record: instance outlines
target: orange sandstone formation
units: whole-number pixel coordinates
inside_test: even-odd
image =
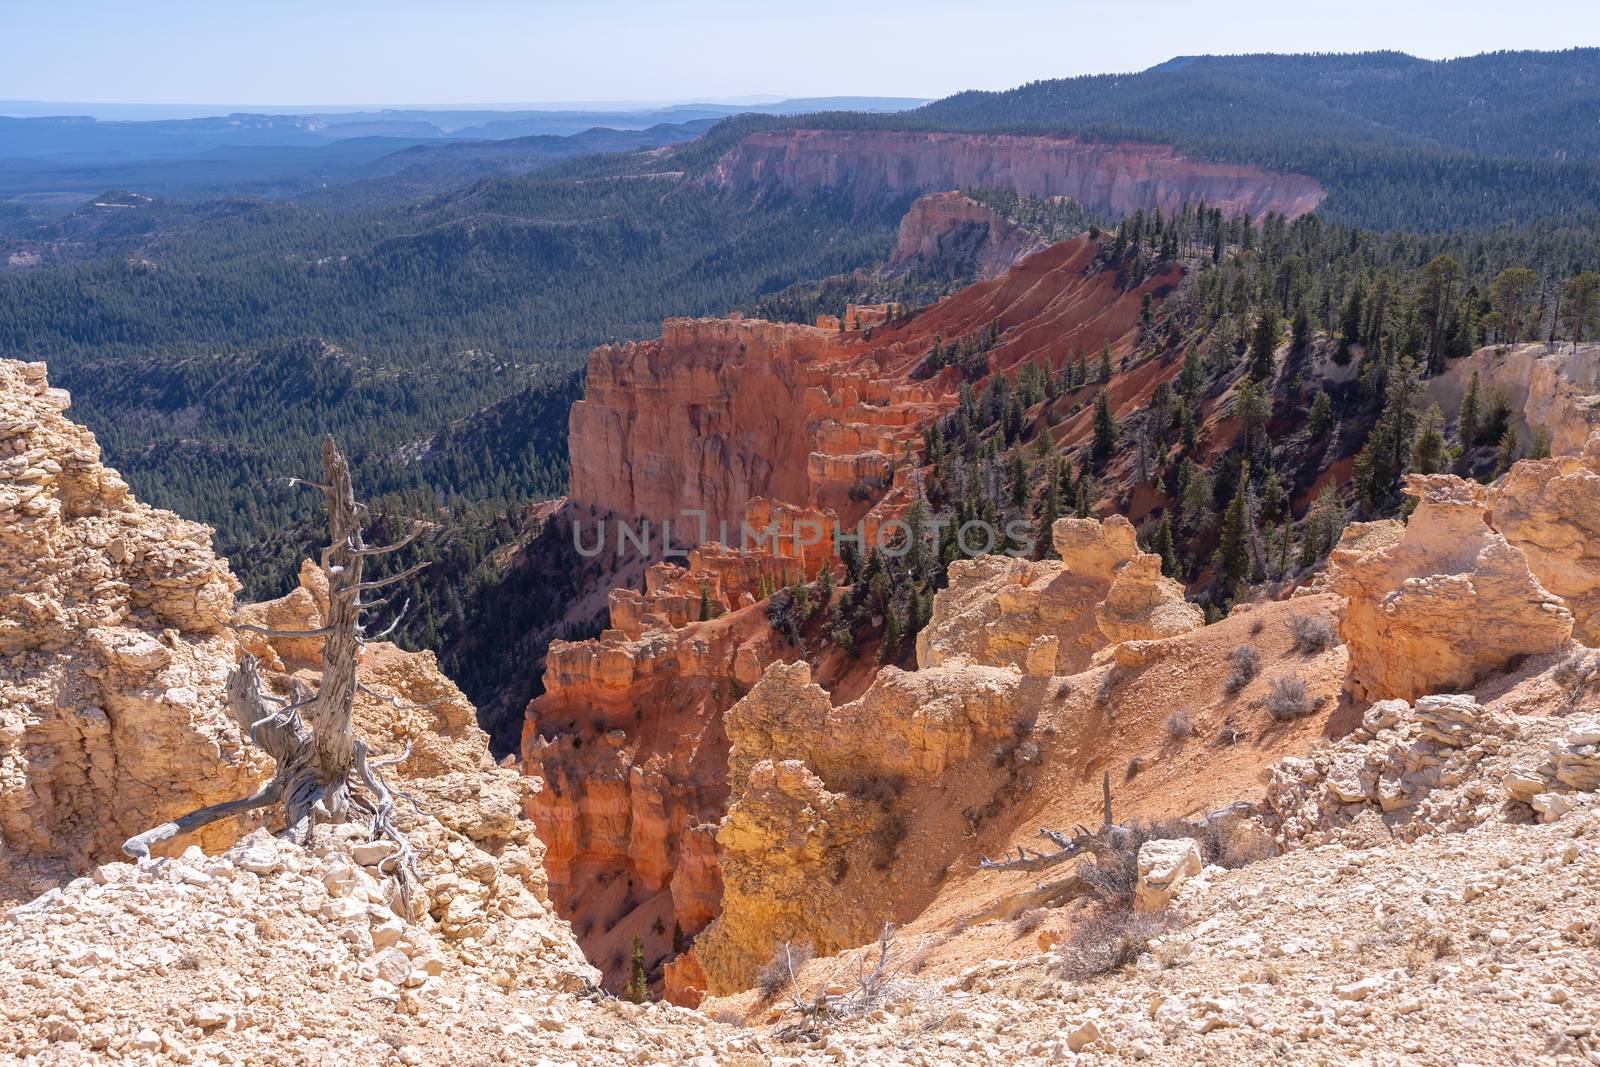
[[[686,548],[700,537],[702,512],[707,543],[643,572],[643,588],[612,591],[609,629],[596,641],[551,645],[543,694],[529,706],[522,744],[523,771],[545,780],[527,806],[548,846],[551,895],[613,987],[622,988],[633,934],[641,935],[651,969],[719,913],[723,889],[714,833],[727,804],[727,750],[722,715],[778,660],[809,659],[817,681],[843,700],[862,691],[873,669],[870,654],[852,661],[815,634],[805,650],[786,647],[755,604],[774,587],[815,573],[833,555],[832,528],[862,529],[868,539],[909,501],[907,456],[927,423],[957,403],[960,379],[953,368],[921,381],[912,374],[938,336],[950,340],[996,332],[988,357],[997,370],[1036,360],[1056,367],[1107,344],[1115,356],[1130,351],[1142,299],[1164,297],[1181,275],[1165,269],[1126,291],[1100,263],[1101,243],[1077,239],[1038,252],[993,281],[977,284],[909,319],[845,331],[742,319],[668,321],[659,340],[599,348],[591,357],[586,396],[571,412],[572,499],[640,528],[638,518],[671,522],[674,546]],[[1160,574],[1129,564],[1126,601],[1108,597],[1114,566],[1134,558],[1130,526],[1117,562],[1097,559],[1087,611],[1106,600],[1107,626],[1149,597]],[[1141,403],[1154,378],[1116,392],[1119,410]],[[777,542],[744,543],[743,528],[780,531]],[[700,983],[698,970],[686,962],[672,968],[673,982]],[[1180,592],[1175,615],[1155,628],[1185,625]],[[668,994],[694,1000],[682,985]]]

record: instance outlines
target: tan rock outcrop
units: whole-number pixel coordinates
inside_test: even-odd
[[[136,502],[117,473],[101,465],[94,437],[63,414],[70,400],[62,390],[49,388],[43,365],[0,361],[0,842],[12,882],[45,881],[113,854],[122,840],[173,814],[251,791],[266,759],[241,743],[220,703],[234,644],[225,629],[237,583],[211,550],[209,529]],[[237,829],[210,827],[203,840],[221,844]]]
[[[746,988],[780,942],[793,941],[827,954],[874,938],[884,922],[912,916],[926,901],[926,888],[890,895],[873,891],[893,864],[904,817],[901,796],[935,784],[955,766],[976,758],[990,763],[987,744],[1017,739],[1029,730],[1029,694],[1036,704],[1048,682],[1002,668],[960,665],[906,672],[886,666],[863,697],[835,708],[806,663],[774,663],[748,695],[724,714],[730,742],[728,811],[717,833],[725,881],[721,914],[696,941],[695,954],[713,996]]]
[[[1520,656],[1559,649],[1572,635],[1573,617],[1560,598],[1545,589],[1531,571],[1524,553],[1486,525],[1487,497],[1484,487],[1449,475],[1407,477],[1405,491],[1419,501],[1398,543],[1373,549],[1337,548],[1331,558],[1329,586],[1350,602],[1339,632],[1350,649],[1350,689],[1363,700],[1411,699],[1442,690],[1467,688]]]
[[[1044,242],[1006,219],[987,206],[958,191],[944,191],[921,196],[913,203],[899,224],[895,246],[889,260],[890,268],[902,268],[916,261],[943,261],[970,264],[977,279],[987,280],[997,277],[1026,255],[1043,247]]]
[[[270,775],[269,759],[244,739],[223,705],[224,687],[241,645],[232,632],[235,580],[211,548],[210,529],[136,502],[115,473],[100,465],[93,436],[65,418],[66,396],[46,385],[42,366],[0,361],[3,436],[0,440],[0,500],[11,509],[0,535],[0,850],[0,897],[15,898],[119,856],[122,840],[191,809],[252,793]],[[493,765],[472,705],[439,669],[432,653],[408,653],[381,641],[366,647],[360,681],[383,699],[363,694],[353,710],[358,730],[380,756],[411,751],[388,778],[430,814],[403,808],[400,820],[421,854],[418,919],[445,945],[470,944],[474,960],[500,983],[576,988],[598,977],[547,902],[542,846],[520,810],[531,780]],[[296,680],[315,684],[322,663],[319,640],[249,638],[245,643],[262,659],[267,682],[286,696]],[[307,565],[300,586],[280,600],[241,609],[247,620],[297,630],[316,629],[327,609],[320,569]],[[394,881],[363,876],[345,863],[340,895],[365,894],[359,908],[399,906]],[[165,851],[175,854],[196,844],[215,850],[229,845],[255,823],[235,818],[174,841]],[[351,840],[354,826],[332,826],[318,837],[352,851],[358,865],[376,861],[383,845]],[[270,840],[252,852],[280,851]]]
[[[1580,454],[1517,463],[1489,491],[1492,525],[1527,556],[1529,566],[1546,589],[1563,598],[1575,619],[1573,637],[1591,646],[1600,644],[1600,431],[1590,437]]]
[[[1067,518],[1056,521],[1051,538],[1061,560],[1028,561],[999,555],[954,562],[948,569],[949,586],[936,595],[931,620],[917,637],[918,666],[965,662],[1025,668],[1030,656],[1040,655],[1040,638],[1055,638],[1055,657],[1049,673],[1066,675],[1086,669],[1096,651],[1123,641],[1157,639],[1192,630],[1203,623],[1203,613],[1185,600],[1182,586],[1160,575],[1160,557],[1139,551],[1132,524],[1119,515],[1104,520]]]
[[[1286,845],[1318,845],[1350,835],[1362,836],[1360,820],[1377,818],[1381,836],[1408,839],[1431,833],[1466,829],[1496,815],[1496,799],[1481,788],[1451,789],[1478,774],[1478,763],[1518,736],[1519,726],[1512,716],[1484,706],[1468,694],[1443,694],[1420,697],[1413,705],[1397,698],[1378,701],[1365,712],[1359,726],[1336,746],[1284,760],[1272,768],[1265,807],[1280,821],[1280,840]]]
[[[1193,838],[1174,838],[1148,841],[1141,845],[1136,858],[1137,878],[1134,905],[1138,911],[1158,911],[1164,908],[1174,899],[1185,882],[1201,874],[1203,864],[1199,846]]]
[[[1590,435],[1600,429],[1600,343],[1550,345],[1539,342],[1481,348],[1463,359],[1449,361],[1443,373],[1425,382],[1423,404],[1435,402],[1453,419],[1473,373],[1479,373],[1481,394],[1486,405],[1497,392],[1504,396],[1512,415],[1512,425],[1525,445],[1531,441],[1537,428],[1550,432],[1552,453],[1558,455],[1580,452]]]
[[[1186,157],[1171,146],[1122,142],[1088,142],[1054,137],[915,131],[797,129],[756,133],[745,137],[720,160],[706,180],[713,185],[743,193],[771,188],[797,192],[844,189],[859,203],[878,196],[969,188],[1007,189],[1023,195],[1071,197],[1091,209],[1123,216],[1159,208],[1169,214],[1200,200],[1222,209],[1225,216],[1245,214],[1257,219],[1272,211],[1293,217],[1313,210],[1327,194],[1312,177]]]

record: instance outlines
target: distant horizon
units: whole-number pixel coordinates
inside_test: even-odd
[[[445,11],[419,0],[347,0],[339,5],[283,0],[264,11],[185,0],[149,0],[136,7],[97,0],[60,0],[50,5],[18,6],[0,48],[0,100],[43,105],[193,111],[495,110],[641,107],[854,95],[935,100],[965,90],[1002,90],[1038,80],[1140,71],[1177,56],[1395,51],[1432,61],[1497,51],[1555,50],[1600,40],[1600,6],[1567,0],[1528,0],[1512,9],[1494,0],[1460,0],[1449,12],[1387,0],[1345,0],[1337,13],[1287,9],[1275,0],[1217,0],[1203,9],[1180,0],[997,0],[978,11],[960,0],[883,0],[869,7],[840,0],[815,0],[804,8],[746,0],[702,0],[690,9],[639,0],[597,0],[581,6],[510,0],[462,0]],[[444,100],[488,103],[371,103]]]
[[[838,93],[798,96],[761,93],[729,98],[689,98],[662,100],[572,100],[417,103],[297,104],[265,103],[219,103],[168,101],[102,101],[80,100],[0,99],[0,117],[77,117],[84,115],[99,118],[92,109],[111,113],[119,111],[173,112],[172,118],[219,116],[229,114],[333,115],[391,112],[525,111],[548,112],[643,112],[700,106],[725,108],[760,107],[800,100],[856,99],[889,102],[926,103],[936,98],[909,94]],[[12,108],[26,108],[32,113],[22,114]],[[45,108],[84,109],[49,111]]]
[[[725,108],[769,106],[794,101],[821,100],[867,100],[899,103],[913,108],[952,95],[835,91],[823,93],[786,94],[761,91],[731,96],[691,96],[657,99],[570,99],[419,102],[311,103],[237,103],[161,100],[120,101],[76,99],[0,98],[0,117],[90,117],[103,120],[94,110],[168,112],[158,117],[175,119],[224,116],[230,114],[324,115],[396,112],[504,111],[509,112],[643,112],[700,106]],[[1062,75],[1058,78],[1132,76],[1180,59],[1235,58],[1257,55],[1294,56],[1338,56],[1396,54],[1426,62],[1446,62],[1508,52],[1552,53],[1597,49],[1600,45],[1572,45],[1548,48],[1499,48],[1441,56],[1426,56],[1395,48],[1330,51],[1207,52],[1175,54],[1136,69]],[[993,89],[954,90],[1004,92],[1024,83]],[[9,110],[21,106],[32,113]],[[49,111],[45,108],[84,109]]]

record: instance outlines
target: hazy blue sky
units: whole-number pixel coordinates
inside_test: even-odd
[[[1140,69],[1173,55],[1205,52],[1401,50],[1432,58],[1504,48],[1556,48],[1600,44],[1600,3],[1494,0],[1435,3],[1371,0],[1308,3],[1289,0],[1077,0],[1049,3],[1038,0],[800,0],[784,3],[603,1],[558,3],[481,0],[423,3],[406,0],[149,0],[91,3],[68,0],[0,0],[0,99],[250,104],[351,104],[702,99],[761,94],[796,96],[847,94],[938,96],[967,87],[1000,88],[1039,78]]]

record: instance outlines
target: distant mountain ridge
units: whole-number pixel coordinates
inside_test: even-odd
[[[1171,145],[1189,156],[1312,176],[1330,191],[1320,213],[1344,223],[1376,229],[1457,227],[1595,211],[1600,198],[1600,48],[1578,48],[1555,52],[1500,52],[1438,62],[1396,52],[1178,57],[1141,72],[1037,81],[1003,91],[966,91],[902,113],[876,115],[838,112],[806,116],[803,123],[775,116],[738,116],[703,138],[706,152],[758,132],[803,128],[1057,135],[1087,140]]]
[[[567,136],[597,127],[636,131],[660,124],[719,119],[742,113],[789,115],[828,110],[890,112],[925,104],[925,99],[843,96],[797,99],[750,105],[689,103],[630,109],[393,109],[346,112],[308,110],[304,113],[237,111],[214,115],[140,120],[104,119],[67,113],[8,116],[7,102],[0,101],[0,161],[22,158],[108,158],[135,159],[191,154],[219,147],[245,145],[316,146],[357,137],[390,137],[420,140],[465,139],[500,139],[538,135]],[[17,111],[41,106],[12,101]]]

